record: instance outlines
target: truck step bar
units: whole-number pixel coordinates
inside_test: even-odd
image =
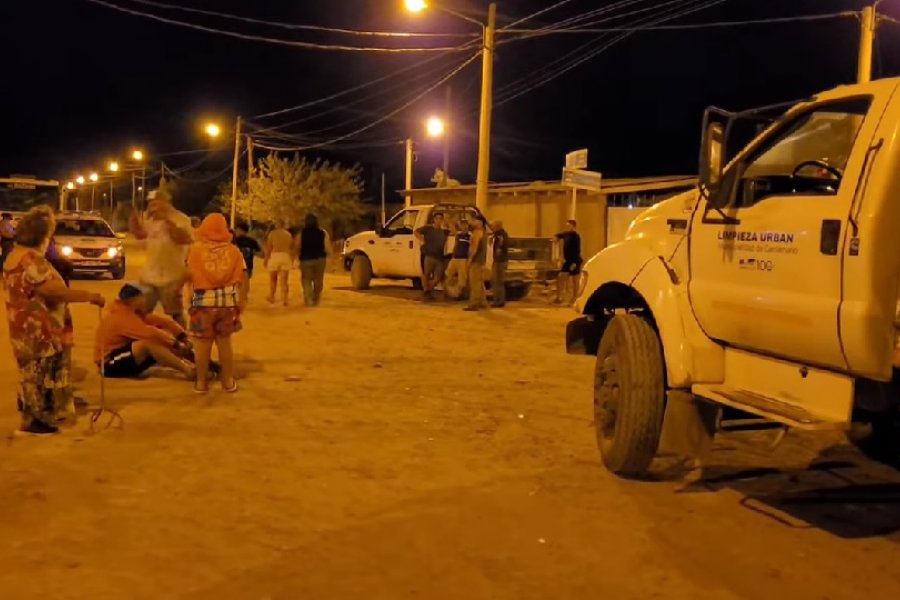
[[[846,423],[836,422],[814,414],[799,406],[791,404],[757,393],[721,385],[698,384],[693,386],[692,392],[700,397],[753,414],[790,427],[803,430],[842,430],[846,427]]]

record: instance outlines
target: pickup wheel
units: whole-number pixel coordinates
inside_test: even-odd
[[[890,415],[882,415],[869,422],[870,430],[869,434],[862,438],[849,437],[850,441],[867,457],[878,462],[894,467],[900,467],[900,411],[896,407]]]
[[[604,465],[612,472],[622,477],[637,478],[645,476],[657,451],[660,439],[664,412],[664,364],[659,338],[647,321],[634,314],[615,315],[606,327],[598,349],[595,372],[594,399],[596,437]]]
[[[369,258],[363,255],[358,255],[353,258],[350,271],[352,287],[356,290],[365,290],[369,289],[372,277],[372,267]]]

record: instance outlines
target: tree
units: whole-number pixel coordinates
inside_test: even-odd
[[[309,161],[297,155],[290,158],[281,158],[274,154],[268,154],[258,165],[249,183],[249,190],[246,185],[239,186],[242,191],[237,196],[236,211],[242,220],[272,224],[284,220],[290,225],[301,225],[307,213],[314,213],[324,225],[330,225],[337,221],[345,221],[357,218],[365,212],[361,199],[363,185],[358,167],[346,168],[339,164],[321,160]],[[231,190],[221,189],[219,194],[223,207],[230,207]]]

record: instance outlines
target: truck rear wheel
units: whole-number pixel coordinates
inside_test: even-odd
[[[605,329],[597,354],[594,391],[595,426],[598,445],[604,465],[612,472],[622,477],[635,478],[645,476],[658,449],[663,421],[665,391],[663,358],[659,338],[648,322],[639,316],[632,314],[615,315]]]
[[[351,282],[354,289],[359,290],[364,290],[369,289],[372,277],[372,268],[370,260],[365,255],[358,255],[353,258],[351,266]]]

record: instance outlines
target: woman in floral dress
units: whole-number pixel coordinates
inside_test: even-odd
[[[73,343],[72,323],[67,303],[76,302],[87,302],[103,307],[104,299],[101,295],[67,288],[60,275],[44,256],[55,227],[53,212],[48,207],[37,207],[28,212],[18,223],[15,239],[16,245],[3,265],[3,277],[7,287],[6,305],[11,342],[19,370],[18,406],[22,416],[21,430],[32,434],[52,434],[58,431],[56,424],[61,412],[71,402],[68,353]]]

